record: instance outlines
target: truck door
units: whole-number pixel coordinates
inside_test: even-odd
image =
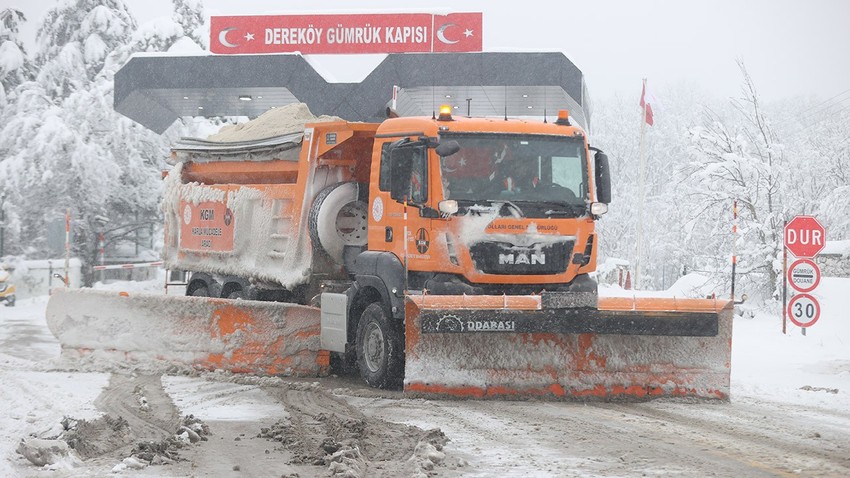
[[[390,184],[390,197],[386,207],[385,244],[386,250],[391,251],[403,262],[407,256],[408,269],[412,271],[429,269],[424,264],[431,259],[431,220],[434,210],[430,205],[432,194],[429,174],[428,159],[429,150],[424,142],[405,139],[391,144],[388,148],[384,160],[389,159],[389,168]],[[405,229],[408,235],[405,240]]]

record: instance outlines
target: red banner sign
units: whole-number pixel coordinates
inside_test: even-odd
[[[228,252],[233,251],[234,241],[234,217],[232,212],[224,203],[209,201],[200,203],[196,205],[182,200],[180,208],[182,216],[180,235],[180,249],[195,251],[205,251]]]
[[[417,14],[386,14],[239,16],[211,16],[210,52],[220,54],[242,54],[299,52],[303,54],[362,54],[418,52],[482,52],[482,12],[472,13],[455,13],[447,15]]]

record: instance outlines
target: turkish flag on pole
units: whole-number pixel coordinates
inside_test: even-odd
[[[653,113],[651,105],[646,97],[646,82],[644,79],[640,101],[640,107],[645,110],[645,120],[648,125],[651,126],[654,124]]]

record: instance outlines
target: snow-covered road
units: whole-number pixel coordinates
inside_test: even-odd
[[[780,317],[764,312],[734,319],[732,403],[657,401],[645,403],[579,403],[472,401],[435,401],[406,398],[400,393],[371,390],[350,377],[309,380],[262,379],[218,374],[146,374],[139,370],[98,370],[90,365],[76,366],[58,360],[59,346],[44,324],[45,297],[20,301],[15,308],[0,307],[0,445],[0,476],[105,476],[142,440],[160,440],[177,430],[181,415],[193,414],[211,429],[207,440],[180,449],[178,463],[119,472],[126,476],[233,476],[237,471],[246,476],[327,476],[330,470],[353,472],[355,476],[647,476],[850,476],[850,296],[850,279],[825,278],[818,291],[823,307],[822,319],[803,335],[793,327],[783,336]],[[89,435],[88,455],[82,463],[61,462],[52,472],[35,466],[14,451],[20,439],[31,436],[48,437],[59,435],[63,416],[89,420],[103,415],[120,415],[129,423]],[[321,460],[328,450],[342,451],[337,465]],[[442,434],[448,439],[441,454]],[[344,451],[354,443],[359,451]]]

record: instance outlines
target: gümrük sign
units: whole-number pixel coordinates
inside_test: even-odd
[[[253,16],[211,16],[210,51],[217,54],[243,54],[299,52],[303,54],[355,54],[429,52],[482,52],[482,12],[437,15],[422,13],[394,14],[298,15]]]

